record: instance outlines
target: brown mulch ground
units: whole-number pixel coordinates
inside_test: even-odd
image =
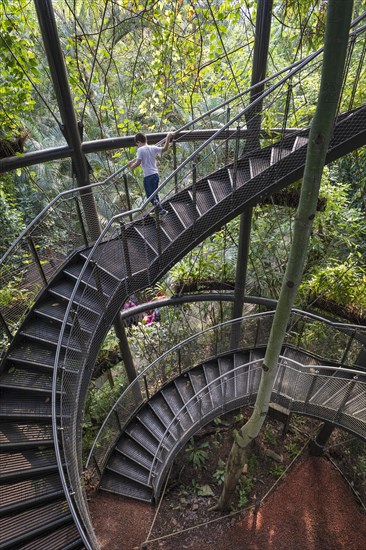
[[[216,548],[223,550],[341,550],[366,550],[366,514],[355,498],[353,493],[336,468],[325,458],[306,457],[300,462],[294,465],[287,476],[265,500],[255,516],[252,512],[243,512],[230,518],[223,519],[171,537],[148,543],[143,547],[149,550],[179,550],[184,549],[205,550]],[[90,509],[101,550],[138,550],[147,538],[156,510],[153,506],[103,492],[94,495],[90,502]],[[175,526],[173,510],[171,516],[159,519],[166,523],[167,531],[174,532]],[[212,513],[212,517],[218,518],[218,513]],[[154,538],[153,531],[149,540]]]

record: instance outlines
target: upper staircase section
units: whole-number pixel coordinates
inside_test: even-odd
[[[243,183],[253,179],[253,185],[245,185],[246,192],[232,198],[233,215],[238,213],[247,204],[260,203],[262,196],[267,196],[301,177],[306,153],[306,137],[316,106],[322,49],[265,80],[263,94],[249,105],[250,88],[195,119],[176,131],[172,150],[174,156],[164,155],[159,196],[169,202],[184,226],[187,215],[199,216],[228,195],[228,186],[235,190],[243,187]],[[46,207],[14,243],[0,261],[0,280],[2,291],[0,314],[0,359],[5,351],[32,304],[57,273],[67,258],[78,250],[89,246],[111,218],[123,213],[119,221],[125,223],[143,217],[149,211],[150,203],[146,200],[141,207],[135,208],[129,190],[131,183],[126,180],[125,165],[105,180],[87,187],[63,192]],[[350,38],[350,61],[345,78],[338,120],[362,106],[360,87],[364,75],[363,56],[364,28],[355,22]],[[365,144],[364,119],[353,120],[352,128],[344,126],[330,147],[327,163]],[[244,145],[254,121],[260,129],[261,150],[243,155]],[[180,204],[185,199],[183,191],[192,196],[193,210]],[[206,231],[219,227],[221,218],[216,216]],[[222,224],[231,217],[224,210]],[[195,139],[204,140],[197,148]],[[111,237],[109,230],[104,239]],[[206,192],[206,183],[211,189]],[[161,247],[166,239],[162,237]]]

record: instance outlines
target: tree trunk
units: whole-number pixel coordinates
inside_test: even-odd
[[[316,210],[321,179],[326,154],[333,129],[343,78],[343,74],[348,42],[348,36],[354,0],[329,0],[328,6],[323,65],[317,108],[311,127],[302,187],[294,225],[293,241],[269,338],[266,353],[263,362],[261,379],[253,414],[237,435],[233,444],[227,464],[223,490],[215,509],[224,510],[228,508],[237,482],[247,458],[249,444],[257,437],[266,417],[277,369],[279,356],[283,343],[290,314],[303,272],[311,230]]]

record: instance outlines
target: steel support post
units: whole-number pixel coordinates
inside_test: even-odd
[[[267,66],[268,51],[270,38],[272,12],[273,0],[258,0],[253,58],[251,86],[253,86],[265,78]],[[249,135],[246,141],[243,153],[244,154],[260,147],[261,112],[262,106],[260,101],[253,109],[249,109],[246,118],[246,122]],[[263,93],[264,89],[264,85],[260,85],[251,91],[250,102],[253,102],[257,97]]]
[[[135,379],[137,375],[134,365],[132,356],[128,341],[124,324],[119,313],[114,320],[114,326],[119,343],[120,350],[125,367],[129,383],[132,383]]]
[[[335,428],[335,425],[328,422],[325,422],[322,426],[318,434],[315,439],[310,441],[309,446],[309,451],[312,456],[322,456],[324,451],[324,447]]]
[[[88,163],[82,149],[82,144],[80,134],[80,127],[77,120],[70,88],[68,76],[59,38],[52,4],[51,0],[34,0],[51,75],[63,125],[61,129],[67,143],[71,148],[71,156],[77,182],[79,186],[86,186],[90,184]],[[101,233],[101,229],[96,207],[92,193],[90,191],[81,193],[82,202],[91,240],[95,241]]]
[[[267,63],[268,51],[270,35],[273,0],[258,0],[257,16],[256,23],[251,86],[265,78]],[[235,296],[233,308],[233,318],[241,317],[244,299],[251,228],[252,208],[250,207],[241,215],[240,222],[240,229],[238,249],[238,255],[235,286]],[[261,119],[260,114],[262,107],[261,102],[252,109],[249,109],[246,119],[248,134],[245,144],[243,154],[260,147]],[[240,326],[234,325],[232,329],[231,342],[233,350],[238,346],[240,332]],[[250,98],[251,103],[264,91],[264,86],[262,85],[252,90]]]
[[[233,319],[241,317],[243,308],[246,282],[249,253],[249,248],[251,231],[252,215],[252,207],[248,207],[240,218],[240,226],[236,272],[233,309],[232,310],[232,317]],[[231,342],[231,349],[237,349],[239,342],[241,325],[237,324],[232,325]]]

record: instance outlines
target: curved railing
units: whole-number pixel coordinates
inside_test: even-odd
[[[352,400],[358,400],[361,409],[366,390],[366,373],[331,365],[321,364],[314,366],[305,365],[287,356],[279,355],[278,369],[271,395],[271,402],[276,402],[287,408],[290,412],[302,413],[327,421],[331,421],[351,431],[366,441],[366,412],[354,416],[344,409],[352,387]],[[225,388],[227,372],[214,379],[189,399],[175,415],[163,433],[153,459],[147,484],[153,486],[155,496],[159,494],[162,481],[174,455],[197,429],[207,423],[209,415],[196,416],[197,403],[203,403],[216,388]],[[263,359],[259,359],[234,366],[229,374],[240,380],[240,386],[249,388],[248,394],[239,396],[223,391],[222,410],[228,410],[234,406],[254,403],[258,390]],[[177,427],[184,425],[184,418],[196,418],[196,423],[188,422],[191,426],[189,433],[181,440],[176,440]],[[216,410],[211,414],[217,414]]]
[[[88,516],[79,482],[82,474],[80,460],[80,409],[83,405],[94,361],[85,361],[96,355],[96,348],[101,337],[99,322],[103,321],[104,328],[112,323],[111,313],[116,311],[115,305],[123,288],[126,295],[151,283],[149,268],[151,259],[147,242],[141,251],[142,265],[140,271],[132,276],[128,246],[125,233],[128,227],[125,221],[140,214],[150,204],[147,199],[141,208],[131,210],[111,218],[92,248],[73,291],[64,319],[60,335],[55,365],[54,381],[60,376],[62,381],[61,421],[62,425],[62,444],[66,459],[66,469],[68,480],[62,479],[66,490],[69,486],[73,487],[75,505],[83,514],[87,525]],[[229,158],[233,164],[233,187],[236,188],[237,166],[241,135],[240,123],[244,126],[248,123],[247,117],[253,110],[253,103],[243,109],[184,160],[162,183],[157,192],[164,192],[163,200],[172,199],[176,193],[185,190],[190,184],[195,194],[195,185],[201,175],[206,176],[209,170],[216,170],[225,164]],[[273,125],[268,123],[270,111],[287,115],[282,120],[296,126],[308,126],[316,105],[317,72],[320,62],[320,52],[292,70],[262,94],[256,101],[256,105],[260,105],[263,118],[263,127]],[[93,276],[98,268],[107,258],[107,247],[100,249],[100,244],[107,241],[115,243],[114,253],[127,269],[127,275],[114,274],[119,283],[113,295],[106,299],[96,326],[98,337],[93,334],[85,345],[86,349],[81,365],[70,347],[66,350],[62,368],[59,368],[59,358],[67,321],[72,310],[75,321],[70,330],[70,338],[82,339],[78,317],[82,312],[83,300],[88,300],[88,288],[82,289],[86,279],[85,273],[88,268]],[[238,128],[234,151],[230,151],[226,140],[221,140],[217,148],[212,144],[234,124],[238,124]],[[357,40],[366,27],[352,32],[351,40],[353,63],[357,68],[357,57],[362,60],[362,42]],[[350,106],[357,107],[355,103],[355,87],[350,97],[344,95],[340,107],[340,112],[347,112]],[[55,440],[57,445],[56,387],[54,383],[53,400],[53,412],[55,431]],[[305,81],[309,82],[309,95],[303,96]],[[187,248],[191,245],[192,235],[188,235],[186,244]],[[289,98],[293,108],[289,114],[288,110]],[[353,78],[353,74],[347,73],[345,80]],[[171,258],[171,264],[175,261],[174,253]],[[297,169],[297,159],[293,167]],[[77,303],[75,297],[78,291]]]
[[[239,319],[227,321],[191,336],[164,353],[141,372],[130,386],[125,390],[109,412],[97,435],[87,461],[87,465],[95,468],[93,473],[103,472],[107,459],[117,440],[130,420],[141,406],[145,402],[158,392],[169,382],[194,366],[210,359],[233,351],[231,343],[232,327],[239,327],[240,338],[237,348],[241,350],[266,347],[275,311],[268,312],[252,314]],[[306,351],[306,353],[331,364],[340,364],[349,368],[356,366],[358,357],[363,347],[363,342],[366,338],[366,327],[332,322],[319,316],[294,309],[290,318],[284,344],[293,350]]]

